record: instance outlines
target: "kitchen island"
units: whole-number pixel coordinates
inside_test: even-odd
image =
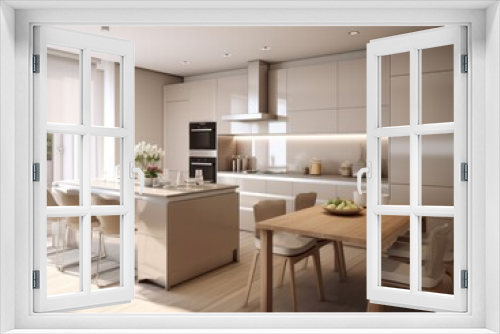
[[[208,184],[201,186],[145,187],[143,193],[139,195],[139,187],[135,186],[135,214],[138,280],[153,282],[162,286],[167,290],[176,285],[229,263],[239,261],[239,196],[236,190],[237,186],[214,184]],[[119,197],[119,183],[115,181],[93,181],[91,186],[92,196]],[[60,190],[78,187],[76,183],[67,181],[52,185]]]
[[[147,280],[163,286],[167,290],[176,285],[224,265],[239,260],[239,196],[234,186],[208,184],[201,187],[185,188],[145,188],[142,195],[136,194],[136,217],[138,252],[138,281]]]

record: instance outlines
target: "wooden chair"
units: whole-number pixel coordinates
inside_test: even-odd
[[[70,190],[54,188],[52,193],[56,203],[60,206],[80,206],[79,196],[79,192]],[[63,272],[65,267],[64,260],[65,253],[67,246],[69,235],[69,230],[79,231],[80,227],[80,217],[67,217],[63,220],[65,220],[66,226],[65,237],[63,241],[62,260],[62,264],[56,267]],[[91,216],[91,226],[92,232],[100,227],[100,223],[96,216]],[[91,237],[91,250],[92,248],[93,241]]]
[[[422,270],[422,289],[425,291],[440,293],[447,293],[452,285],[451,279],[446,273],[444,263],[444,258],[447,246],[448,236],[450,227],[446,224],[435,228],[429,234],[429,241],[427,253],[422,256],[423,261]],[[407,261],[403,261],[389,257],[384,257],[382,260],[382,270],[381,274],[382,282],[382,286],[409,289],[410,279],[410,265]],[[367,312],[383,311],[383,305],[372,304],[368,303]]]
[[[333,241],[332,243],[334,255],[334,270],[339,273],[340,280],[344,282],[346,275],[346,270],[344,252],[343,247],[343,243],[340,241]],[[297,211],[312,207],[316,205],[317,193],[313,192],[308,193],[300,193],[295,196],[294,203],[294,210]],[[331,242],[323,239],[317,239],[317,243],[320,248]],[[286,259],[285,259],[282,270],[282,273],[280,277],[279,286],[281,286],[283,282],[283,278],[285,270],[286,263]],[[308,257],[304,261],[304,267],[308,266],[307,265]]]
[[[113,215],[109,216],[97,216],[100,223],[99,234],[99,243],[98,254],[101,254],[101,244],[105,247],[105,243],[102,237],[105,236],[116,238],[120,238],[120,231],[121,217],[118,215]],[[93,196],[93,205],[120,205],[120,200],[116,198],[110,198],[98,196]],[[97,264],[95,277],[95,281],[98,288],[100,288],[99,279],[99,272],[101,259],[100,255],[97,260]]]
[[[320,300],[324,300],[323,281],[322,277],[319,250],[315,239],[303,237],[295,234],[276,232],[273,236],[273,255],[286,258],[289,262],[290,274],[290,281],[293,309],[296,312],[298,308],[296,294],[294,265],[298,262],[309,256],[313,257],[317,281],[318,292]],[[254,216],[256,224],[262,221],[278,216],[286,214],[286,204],[285,200],[265,200],[254,205]],[[245,305],[247,305],[256,268],[260,253],[260,237],[259,232],[256,228],[254,243],[255,241],[256,250],[254,253],[247,285],[246,294]]]

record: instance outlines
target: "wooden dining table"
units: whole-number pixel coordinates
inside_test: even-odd
[[[339,243],[346,242],[365,247],[367,242],[367,233],[366,210],[361,211],[357,216],[338,216],[329,214],[323,209],[323,205],[318,205],[313,207],[269,219],[256,224],[256,228],[260,230],[261,256],[261,312],[272,312],[273,308],[272,294],[273,290],[273,248],[272,241],[274,232],[286,232],[314,238],[330,240]],[[409,230],[409,216],[382,216],[381,247],[383,251],[390,247],[400,235]],[[336,252],[340,251],[337,247]]]

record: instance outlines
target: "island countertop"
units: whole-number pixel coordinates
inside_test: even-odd
[[[147,196],[169,198],[190,196],[191,195],[208,195],[214,193],[219,193],[223,192],[234,191],[238,186],[234,185],[218,184],[205,184],[202,186],[185,186],[187,185],[174,186],[144,187],[142,195],[139,193],[140,187],[136,181],[135,190],[136,196],[149,197]],[[112,195],[120,191],[120,183],[116,180],[93,180],[91,184],[92,193],[98,193]],[[54,184],[53,186],[61,189],[76,189],[78,186],[78,182],[73,180],[69,181],[61,181]]]

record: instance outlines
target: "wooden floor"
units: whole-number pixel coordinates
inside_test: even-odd
[[[248,306],[244,307],[243,302],[252,255],[255,248],[253,242],[253,233],[247,232],[241,232],[240,238],[241,246],[240,262],[231,264],[225,266],[175,287],[169,291],[150,283],[135,284],[135,298],[131,303],[79,311],[73,311],[80,313],[116,313],[120,312],[131,313],[201,312],[259,312],[259,296],[260,284],[259,267],[257,270]],[[297,264],[296,279],[299,312],[366,312],[366,250],[345,245],[345,253],[348,277],[345,282],[339,283],[338,274],[333,271],[333,250],[330,244],[321,249],[321,258],[325,289],[325,301],[321,302],[318,300],[312,260],[304,270],[301,263]],[[288,274],[282,287],[274,289],[274,310],[278,312],[292,312],[292,307]],[[69,277],[78,281],[77,275],[63,274],[54,269],[48,271],[52,287],[72,286],[68,282]],[[283,263],[277,258],[274,262],[276,280],[278,269]],[[113,282],[113,271],[105,273],[105,281]],[[58,284],[58,280],[64,280],[65,284]],[[53,294],[64,292],[52,291]],[[115,271],[114,276],[118,277]]]

